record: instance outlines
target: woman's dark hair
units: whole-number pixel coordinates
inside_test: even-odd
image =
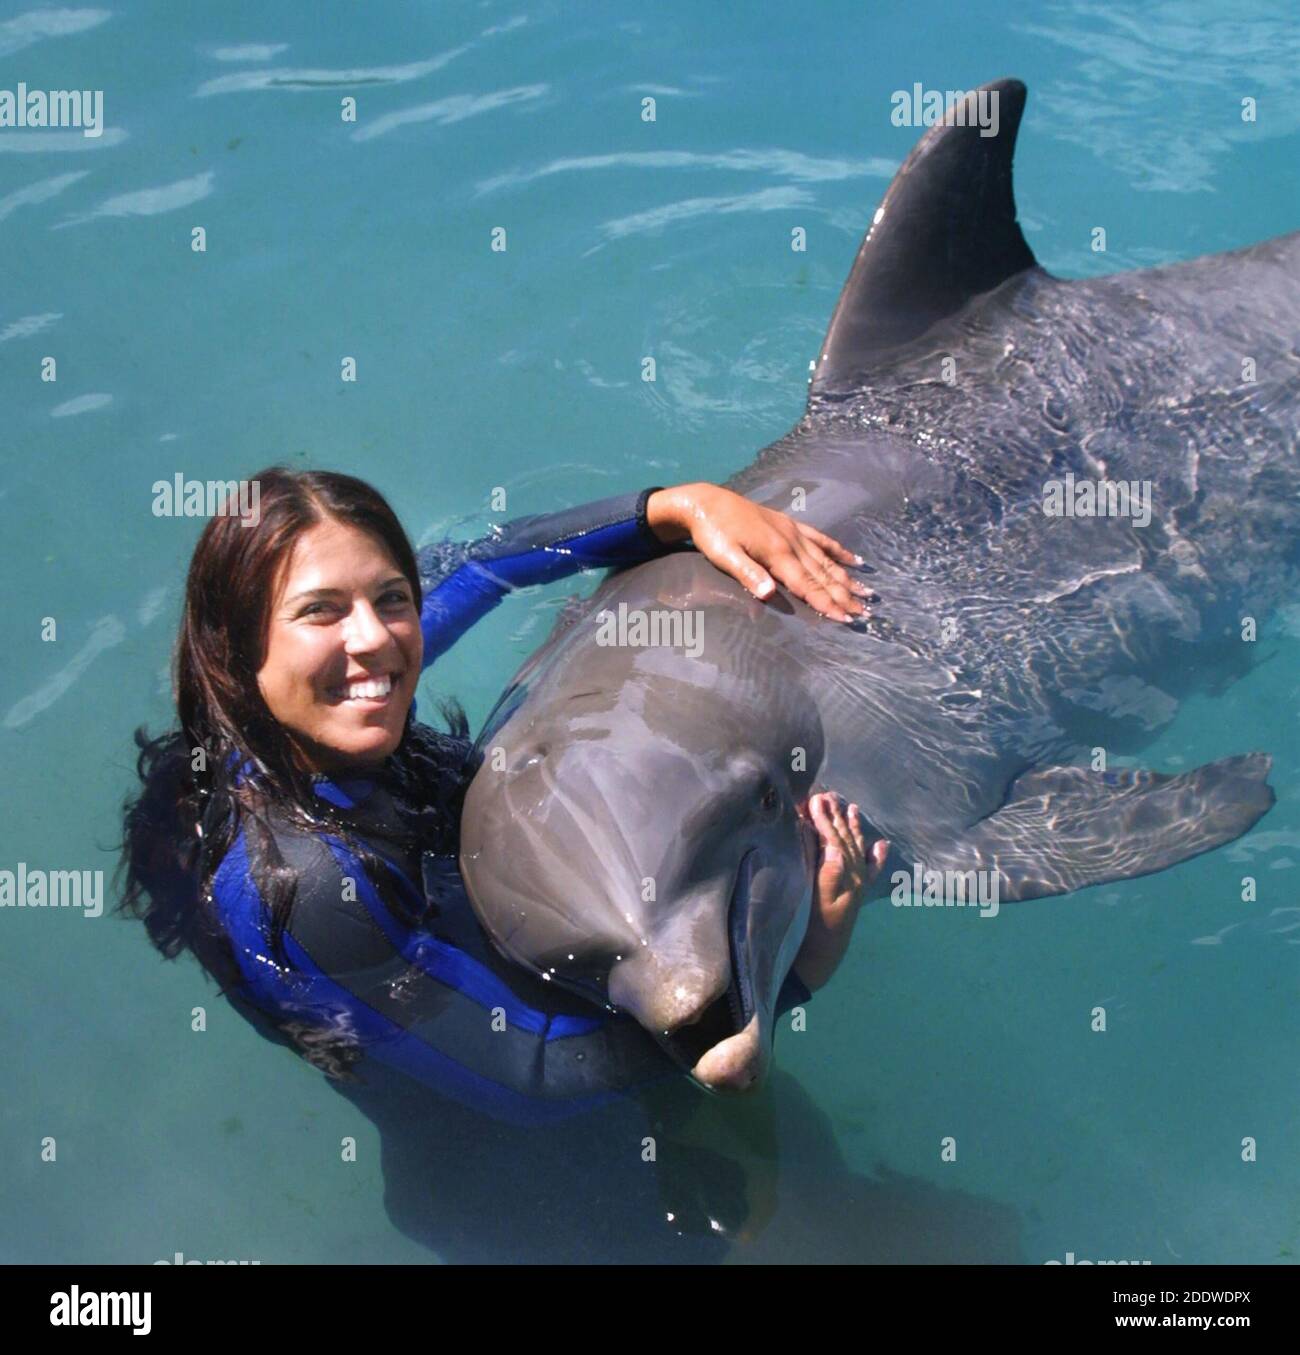
[[[409,923],[418,922],[384,865],[327,801],[315,794],[287,731],[268,710],[257,680],[265,658],[275,583],[301,533],[329,519],[364,530],[386,548],[409,583],[418,611],[423,597],[415,556],[404,531],[383,496],[362,481],[344,474],[273,467],[256,474],[259,515],[253,526],[236,513],[211,517],[200,536],[188,572],[181,627],[173,659],[173,685],[180,727],[151,740],[142,726],[135,732],[141,793],[124,806],[123,887],[119,911],[143,920],[153,944],[169,959],[188,949],[225,991],[242,979],[230,943],[215,913],[212,878],[242,828],[254,838],[266,878],[257,881],[271,918],[273,956],[284,963],[283,935],[294,900],[295,872],[284,865],[267,822],[271,813],[303,829],[338,836],[353,850],[392,911]],[[468,778],[465,755],[468,727],[460,706],[448,702],[441,707],[450,735],[441,734],[408,718],[401,741],[382,772],[412,849],[454,852],[459,806]],[[315,1030],[284,1026],[307,1059],[337,1076],[358,1055]]]

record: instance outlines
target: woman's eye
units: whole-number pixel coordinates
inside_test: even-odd
[[[764,811],[769,812],[775,810],[779,804],[779,794],[774,786],[769,785],[764,792],[761,801],[761,806]]]
[[[388,609],[411,605],[412,601],[411,595],[406,591],[394,589],[382,595],[378,601],[378,605]],[[303,617],[320,615],[335,609],[332,603],[322,601],[310,604],[299,614]]]

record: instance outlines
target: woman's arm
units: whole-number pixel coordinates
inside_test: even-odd
[[[417,558],[424,597],[421,618],[424,642],[424,667],[434,661],[514,588],[549,582],[584,569],[630,564],[652,558],[670,548],[648,525],[645,508],[655,489],[619,495],[556,513],[518,518],[470,544],[444,542],[421,550]]]
[[[835,619],[849,621],[866,610],[859,599],[871,595],[865,586],[850,579],[844,567],[860,561],[831,538],[719,486],[699,482],[668,489],[654,487],[554,513],[515,519],[474,543],[462,545],[447,542],[422,549],[418,557],[424,600],[422,622],[426,668],[514,588],[553,581],[580,570],[634,564],[690,543],[761,598],[773,595],[775,575],[792,593]]]

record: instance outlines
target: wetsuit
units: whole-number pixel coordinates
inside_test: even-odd
[[[406,925],[387,908],[362,863],[338,837],[303,831],[272,811],[268,823],[276,848],[298,883],[282,941],[289,968],[272,959],[269,912],[256,883],[268,867],[243,827],[214,875],[214,901],[244,979],[234,994],[277,1024],[289,1021],[333,1034],[464,1104],[516,1124],[536,1124],[588,1110],[632,1088],[678,1072],[647,1033],[628,1017],[609,1013],[557,988],[498,955],[474,916],[453,856],[412,855],[397,842],[398,808],[381,777],[331,780],[317,775],[314,792],[344,813],[349,829],[383,860],[415,912],[432,903],[432,917],[419,928]],[[669,551],[645,523],[645,505],[652,488],[549,515],[519,519],[473,544],[440,543],[417,554],[424,598],[421,617],[426,667],[514,587],[547,582],[586,568],[629,565]],[[783,1010],[807,999],[809,991],[791,974],[780,996]],[[262,1032],[276,1038],[263,1022],[246,1012]],[[462,757],[470,756],[469,740],[458,740]]]

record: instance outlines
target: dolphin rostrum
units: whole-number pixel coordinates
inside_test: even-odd
[[[467,794],[461,845],[462,869],[478,918],[507,957],[636,1018],[701,1085],[742,1090],[767,1072],[777,996],[808,927],[816,843],[801,808],[820,785],[853,799],[913,880],[979,881],[980,898],[1023,900],[1158,871],[1237,838],[1272,806],[1266,755],[1233,756],[1174,776],[1104,762],[1168,719],[1212,654],[1242,649],[1243,625],[1295,591],[1300,554],[1294,456],[1300,379],[1300,233],[1182,264],[1079,281],[1057,280],[1038,267],[1017,225],[1010,166],[1026,88],[1006,79],[984,88],[1001,102],[998,134],[984,137],[972,107],[928,130],[895,177],[863,242],[830,323],[802,420],[729,484],[757,502],[799,514],[864,557],[881,600],[865,623],[829,622],[784,593],[763,604],[693,551],[680,552],[610,575],[590,599],[572,606],[505,693],[479,740],[486,757]]]

